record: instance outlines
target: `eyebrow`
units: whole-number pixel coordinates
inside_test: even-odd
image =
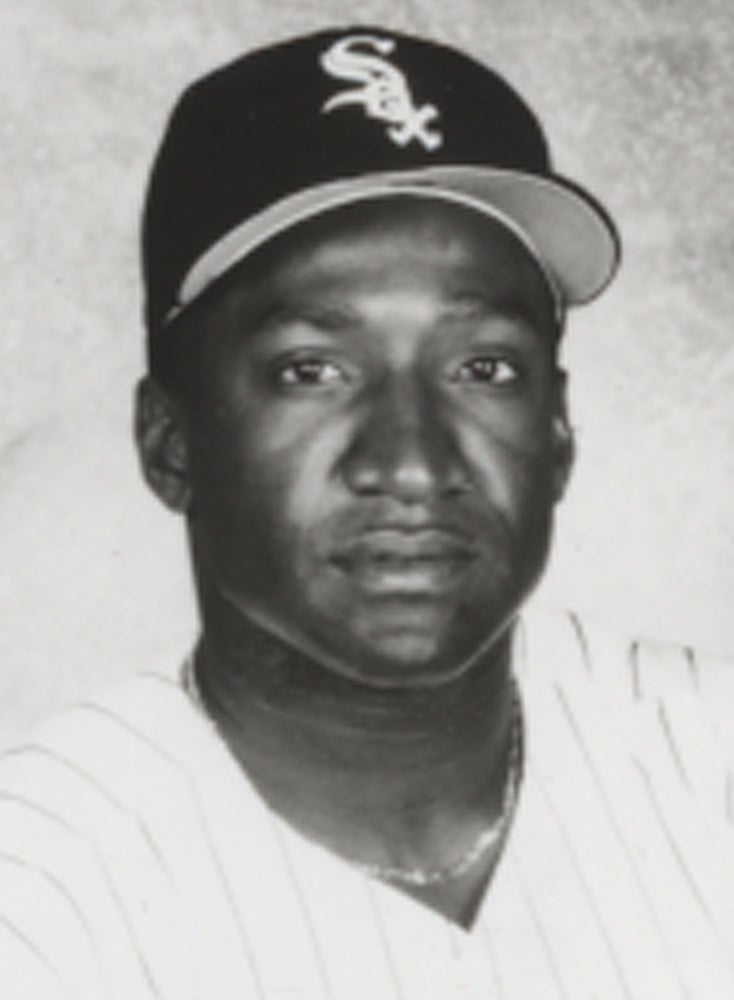
[[[326,335],[336,331],[359,329],[363,324],[359,312],[346,303],[305,298],[280,299],[266,304],[246,320],[248,339],[261,340],[283,328],[301,323]],[[538,325],[538,315],[531,310],[521,296],[510,294],[494,295],[474,290],[459,290],[442,296],[437,315],[438,322],[476,318],[489,321],[502,319],[530,330]]]
[[[270,303],[254,314],[243,320],[243,329],[250,344],[262,346],[280,333],[284,334],[300,325],[309,328],[313,335],[326,337],[338,330],[344,330],[346,326],[353,329],[361,325],[358,315],[349,309],[334,305],[318,304],[304,300],[300,301]]]
[[[522,299],[519,295],[506,294],[498,296],[489,295],[479,292],[458,292],[450,297],[445,312],[448,317],[454,314],[472,316],[482,316],[520,321],[524,324],[535,322],[538,318]]]

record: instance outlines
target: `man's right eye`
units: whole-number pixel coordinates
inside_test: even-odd
[[[314,358],[302,358],[289,360],[275,365],[273,371],[273,379],[277,385],[288,387],[311,386],[327,386],[347,379],[345,372],[336,364],[330,360]]]

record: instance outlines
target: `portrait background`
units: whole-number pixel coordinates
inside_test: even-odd
[[[49,711],[103,681],[155,663],[177,663],[194,636],[194,614],[181,522],[154,503],[139,479],[130,435],[132,387],[143,363],[136,226],[147,169],[168,110],[182,87],[195,76],[253,46],[329,23],[379,23],[456,43],[492,64],[524,94],[546,124],[558,168],[598,194],[620,224],[626,252],[618,281],[595,305],[572,316],[564,357],[571,374],[571,404],[579,454],[575,478],[560,514],[553,564],[540,596],[547,603],[573,606],[626,631],[690,643],[715,653],[734,653],[734,526],[729,499],[734,493],[734,347],[732,343],[734,228],[734,27],[729,0],[465,0],[331,0],[129,0],[24,0],[0,12],[0,186],[2,317],[0,335],[0,742],[6,742]]]

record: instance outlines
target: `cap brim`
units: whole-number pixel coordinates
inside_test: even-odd
[[[377,173],[332,182],[307,189],[279,201],[230,230],[195,262],[182,284],[176,305],[168,319],[195,300],[205,289],[256,248],[295,225],[331,209],[362,200],[406,193],[463,204],[502,222],[515,233],[537,259],[564,305],[579,305],[596,297],[612,279],[619,263],[620,247],[616,229],[604,210],[589,195],[559,177],[551,179],[525,173],[474,166],[437,166],[405,171]]]

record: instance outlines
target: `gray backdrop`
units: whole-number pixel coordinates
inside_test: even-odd
[[[543,595],[548,602],[573,605],[626,630],[695,643],[712,652],[734,651],[734,534],[729,500],[734,482],[730,444],[734,414],[734,350],[730,328],[734,307],[734,131],[731,94],[734,86],[734,17],[731,0],[482,0],[360,2],[212,0],[3,0],[0,22],[2,281],[4,309],[0,345],[0,740],[10,736],[90,685],[157,661],[174,664],[194,633],[181,524],[154,504],[138,481],[129,435],[131,388],[142,362],[135,233],[141,193],[153,148],[171,102],[189,78],[257,43],[331,22],[378,22],[459,43],[495,65],[524,93],[546,121],[560,170],[583,179],[608,205],[622,227],[627,252],[619,281],[603,299],[574,317],[566,351],[580,454],[576,477],[561,516],[555,558]]]

